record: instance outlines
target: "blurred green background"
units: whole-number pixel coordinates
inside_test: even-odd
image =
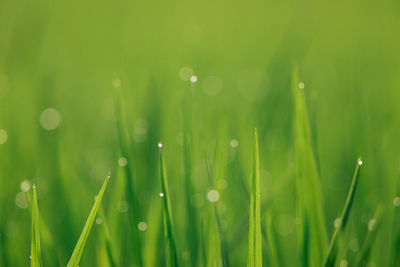
[[[28,266],[30,250],[30,214],[22,191],[35,182],[38,190],[40,216],[47,225],[50,245],[43,244],[45,266],[63,265],[67,262],[103,180],[110,169],[112,178],[102,203],[110,228],[114,256],[119,266],[132,266],[126,211],[129,207],[123,192],[124,171],[118,163],[121,156],[114,113],[113,86],[120,81],[125,125],[129,140],[136,197],[139,202],[138,218],[148,227],[140,232],[146,266],[159,266],[164,263],[159,199],[158,154],[157,144],[161,139],[164,144],[179,257],[183,266],[193,266],[188,244],[184,164],[184,122],[187,118],[193,191],[189,202],[198,212],[198,227],[208,205],[207,194],[209,187],[204,154],[209,158],[220,199],[216,204],[221,220],[232,266],[244,266],[247,254],[248,191],[251,173],[253,128],[257,126],[259,132],[262,188],[261,197],[264,204],[272,209],[274,229],[283,266],[296,266],[295,247],[295,203],[292,116],[293,111],[290,77],[294,64],[298,66],[300,78],[304,83],[323,192],[326,224],[331,234],[334,219],[339,215],[349,188],[356,158],[361,154],[364,163],[359,186],[346,237],[347,249],[343,257],[355,255],[377,204],[381,201],[387,209],[372,256],[372,262],[379,266],[388,265],[388,247],[392,239],[392,202],[395,195],[395,183],[400,161],[400,89],[400,5],[398,1],[277,1],[273,0],[225,1],[46,1],[0,0],[0,266]],[[82,257],[81,266],[106,266],[102,237],[96,224]],[[195,84],[188,81],[191,74],[199,78]]]

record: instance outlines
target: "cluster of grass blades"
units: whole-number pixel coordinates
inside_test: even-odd
[[[336,227],[329,245],[328,253],[324,265],[326,267],[333,267],[337,259],[338,247],[338,237],[344,230],[347,224],[351,210],[354,200],[359,178],[360,168],[362,164],[361,158],[357,159],[356,168],[353,177],[349,193],[340,217],[337,220],[337,224],[334,226]]]
[[[340,217],[335,220],[335,230],[327,248],[327,237],[323,212],[323,201],[317,166],[313,150],[309,119],[308,114],[304,89],[304,86],[300,86],[297,69],[295,68],[292,75],[292,91],[294,99],[294,118],[293,123],[295,151],[297,212],[300,219],[297,231],[299,260],[302,266],[318,266],[331,267],[336,266],[338,261],[339,241],[343,234],[349,219],[359,181],[360,170],[363,163],[360,157],[356,160],[356,166],[349,192]],[[361,249],[356,256],[348,261],[350,265],[359,267],[367,265],[377,232],[380,225],[383,212],[383,205],[380,204],[376,210],[374,217],[370,221],[368,225],[368,230],[363,243]]]
[[[254,140],[253,172],[251,182],[250,205],[249,237],[249,249],[248,253],[247,267],[253,267],[262,266],[262,243],[261,222],[260,199],[260,178],[259,155],[257,129],[255,129]]]
[[[106,189],[108,182],[111,176],[108,174],[97,196],[94,204],[86,222],[79,238],[68,263],[67,262],[67,267],[77,267],[81,258],[84,248],[100,206],[102,198]],[[32,202],[31,206],[32,212],[32,220],[31,243],[31,253],[30,257],[31,261],[31,267],[42,267],[41,248],[40,236],[39,225],[39,214],[38,209],[36,188],[34,184],[33,189]]]
[[[161,191],[160,195],[163,200],[163,207],[162,212],[163,210],[164,234],[164,239],[166,262],[166,267],[173,267],[178,266],[178,261],[176,245],[174,232],[173,227],[173,223],[169,196],[167,175],[166,172],[165,161],[163,151],[163,145],[161,142],[158,144],[160,151],[160,169]]]
[[[299,82],[297,70],[293,70],[292,87],[294,99],[294,116],[293,121],[296,174],[295,175],[297,223],[297,238],[298,262],[300,266],[320,267],[335,267],[339,260],[340,239],[345,237],[344,232],[348,223],[358,187],[362,160],[358,158],[349,191],[341,213],[335,222],[335,228],[329,244],[324,216],[323,200],[316,158],[313,148],[308,114],[305,95],[303,88],[298,86]],[[247,267],[259,267],[263,266],[263,246],[266,251],[267,258],[264,262],[269,262],[273,267],[280,266],[284,261],[279,255],[279,246],[273,232],[273,213],[268,209],[265,213],[265,223],[261,216],[262,210],[260,192],[260,160],[257,128],[254,130],[254,140],[252,172],[250,186],[250,195],[247,191],[249,201],[248,226],[249,226]],[[198,237],[199,243],[188,250],[199,247],[198,257],[194,256],[192,264],[199,264],[203,266],[230,266],[228,251],[228,246],[225,242],[221,224],[221,219],[216,207],[212,202],[207,216],[202,217],[195,213],[196,218],[202,218]],[[174,231],[175,227],[171,206],[163,144],[159,142],[159,175],[161,187],[160,193],[162,221],[163,227],[165,263],[166,267],[175,267],[183,264],[178,256],[179,252]],[[112,252],[112,243],[106,219],[100,204],[110,178],[109,174],[103,184],[97,197],[67,266],[72,267],[78,266],[88,237],[97,214],[101,217],[102,221],[101,231],[104,241],[109,266],[118,266]],[[347,259],[351,266],[365,266],[369,263],[371,253],[383,215],[383,205],[378,205],[374,216],[370,221],[360,250],[353,258]],[[42,266],[40,233],[39,232],[40,224],[36,189],[33,185],[32,200],[29,199],[32,215],[31,260],[31,267],[37,267]],[[120,138],[120,147],[122,155],[129,157],[129,147],[125,142],[119,96],[116,96],[116,107],[117,125]],[[132,186],[132,170],[128,167],[126,171],[127,187],[126,196],[131,203],[135,203],[135,193]],[[205,161],[210,188],[214,191],[214,179],[207,153],[205,153]],[[190,171],[188,144],[184,140],[185,165],[186,171]],[[135,217],[131,210],[130,222],[132,228],[135,224]],[[135,254],[139,257],[136,261],[141,262],[141,251],[136,249]],[[395,256],[392,260],[393,267],[399,259]],[[398,250],[399,244],[395,242],[392,250]],[[398,220],[400,215],[395,213],[395,224]],[[191,186],[186,184],[186,189]],[[186,178],[190,178],[190,172]],[[189,220],[195,217],[189,216]],[[185,197],[190,198],[190,194]]]

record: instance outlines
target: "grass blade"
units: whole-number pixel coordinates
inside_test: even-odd
[[[95,202],[89,215],[81,234],[75,247],[71,257],[67,265],[67,267],[77,267],[79,263],[81,257],[87,240],[94,221],[98,210],[100,206],[101,202],[103,196],[108,182],[110,178],[110,175],[108,174],[101,188],[99,193],[96,198]]]
[[[318,171],[311,140],[311,135],[309,118],[303,86],[299,86],[298,73],[295,68],[292,75],[292,88],[294,99],[294,118],[293,122],[295,154],[296,178],[296,203],[297,215],[300,219],[297,230],[299,246],[300,261],[307,266],[322,266],[328,242],[323,211],[323,203],[322,194]],[[308,232],[307,236],[304,232]]]
[[[163,210],[164,232],[165,244],[166,266],[169,267],[173,267],[178,266],[177,252],[176,247],[175,239],[173,229],[173,223],[172,219],[170,203],[169,198],[168,183],[167,179],[165,163],[163,151],[163,145],[159,142],[160,154],[160,171],[161,187],[161,191],[160,195],[163,199]]]
[[[370,220],[368,224],[368,230],[363,244],[361,250],[357,255],[354,265],[351,266],[368,266],[368,262],[373,245],[374,245],[377,233],[382,221],[381,220],[383,213],[383,206],[381,203],[377,208],[374,215],[373,219]]]
[[[120,86],[117,82],[117,86],[114,85],[114,106],[116,123],[119,143],[120,151],[123,157],[127,158],[127,163],[124,167],[126,183],[125,188],[125,194],[126,198],[130,205],[130,207],[128,210],[130,223],[132,230],[133,239],[132,241],[134,249],[134,259],[139,266],[143,265],[140,237],[137,231],[136,226],[138,222],[137,215],[139,211],[138,201],[135,193],[133,181],[132,160],[129,148],[130,147],[129,140],[127,137],[127,133],[125,123],[122,105],[122,99],[120,90]]]
[[[115,267],[117,266],[115,262],[111,247],[110,232],[107,220],[106,219],[102,207],[100,207],[98,211],[99,215],[100,219],[101,217],[102,222],[100,223],[101,233],[103,237],[108,261],[109,261],[109,266],[111,267]]]
[[[339,224],[337,225],[331,240],[330,243],[326,259],[324,265],[326,267],[330,267],[334,266],[336,261],[338,250],[338,236],[345,228],[347,224],[350,213],[354,200],[359,178],[360,168],[363,162],[362,162],[361,158],[357,158],[356,168],[352,180],[351,186],[348,195],[343,209],[340,217],[339,218]]]
[[[275,234],[272,227],[272,214],[270,209],[269,209],[266,214],[266,241],[268,245],[268,255],[270,258],[270,263],[272,267],[278,267],[280,266],[279,261],[279,257],[278,250],[276,246],[276,243]]]
[[[260,203],[260,174],[259,161],[258,144],[257,129],[255,129],[253,168],[253,172],[251,184],[250,204],[249,237],[249,251],[247,265],[249,267],[255,267],[262,266],[262,239],[261,226]]]
[[[395,187],[396,185],[395,192],[395,196],[393,200],[394,209],[393,214],[392,229],[393,235],[392,248],[391,255],[390,266],[394,267],[396,266],[400,266],[400,228],[399,230],[400,219],[400,169],[398,172]]]
[[[31,267],[40,267],[42,262],[41,257],[41,246],[40,242],[39,223],[39,217],[37,199],[36,187],[33,184],[33,188],[32,209],[32,222],[31,243]]]

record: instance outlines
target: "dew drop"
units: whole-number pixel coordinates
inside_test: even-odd
[[[147,224],[146,223],[142,221],[143,222],[139,222],[138,225],[138,229],[141,231],[146,231],[147,227]]]
[[[190,78],[190,82],[195,83],[198,81],[198,77],[194,75],[193,74]]]
[[[335,228],[339,228],[341,226],[342,222],[341,218],[336,218],[334,221],[334,226]]]
[[[393,200],[393,205],[397,207],[400,206],[400,197],[395,197]]]
[[[375,219],[371,219],[372,220],[369,220],[368,225],[368,229],[371,233],[375,228],[376,224],[376,220]]]
[[[120,159],[119,157],[118,163],[121,167],[125,167],[127,164],[127,159],[125,157],[121,157]]]
[[[217,190],[213,189],[211,190],[207,193],[207,197],[208,201],[213,202],[217,202],[219,200],[220,196],[219,192]]]

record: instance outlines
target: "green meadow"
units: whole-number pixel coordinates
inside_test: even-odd
[[[46,1],[0,0],[0,267],[17,266],[92,266],[167,267],[186,266],[227,267],[296,266],[305,267],[400,266],[400,4],[396,1],[318,1],[312,0],[152,1]]]

